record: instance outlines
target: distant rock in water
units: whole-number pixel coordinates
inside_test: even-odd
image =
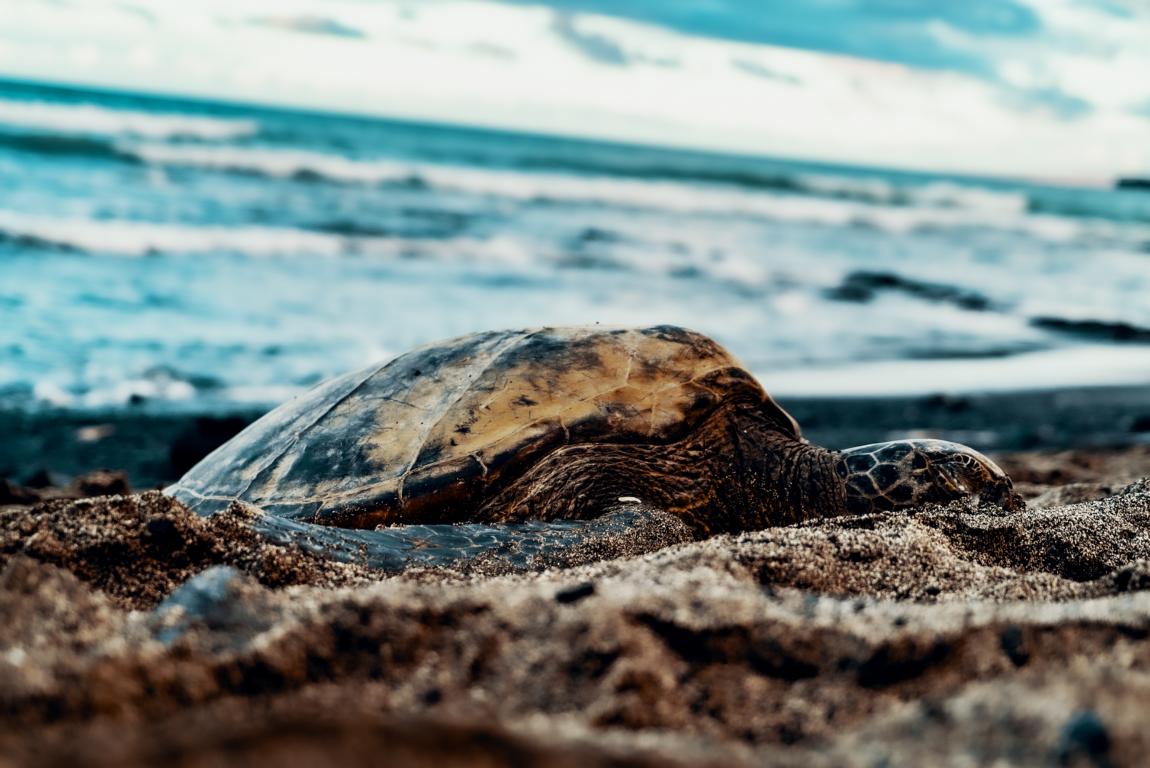
[[[1081,320],[1072,320],[1063,318],[1041,316],[1032,318],[1029,323],[1034,327],[1087,340],[1139,343],[1150,343],[1150,329],[1119,321],[1106,321],[1089,319]]]
[[[1115,186],[1118,189],[1138,190],[1150,192],[1150,177],[1125,177],[1117,179]]]
[[[826,296],[832,300],[863,303],[870,302],[882,291],[898,292],[932,302],[949,304],[973,311],[985,311],[993,307],[990,299],[976,292],[953,286],[922,281],[887,272],[869,271],[854,271],[847,275],[840,285],[825,292]]]

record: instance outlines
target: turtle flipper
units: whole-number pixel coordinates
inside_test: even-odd
[[[686,524],[674,515],[640,504],[627,504],[614,508],[601,516],[586,520],[533,521],[495,525],[470,523],[466,524],[404,525],[369,530],[345,529],[300,522],[259,511],[252,522],[254,528],[271,540],[282,545],[294,545],[333,559],[393,572],[418,567],[454,567],[467,571],[478,567],[495,572],[517,572],[567,566],[653,550],[694,538]]]

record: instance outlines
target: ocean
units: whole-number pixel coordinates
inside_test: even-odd
[[[678,324],[704,331],[726,344],[775,393],[843,395],[1037,388],[1150,382],[1150,193],[848,167],[101,92],[5,83],[0,93],[0,408],[142,408],[216,411],[276,403],[328,377],[435,340],[489,328],[569,324]]]

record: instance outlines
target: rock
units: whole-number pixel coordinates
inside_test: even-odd
[[[233,566],[213,566],[197,574],[181,585],[162,601],[153,612],[154,634],[160,642],[169,645],[198,629],[207,631],[223,640],[222,644],[232,647],[240,646],[272,625],[279,612],[270,608],[264,591],[251,579]]]

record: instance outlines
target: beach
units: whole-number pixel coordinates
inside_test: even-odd
[[[224,766],[397,765],[635,766],[1136,765],[1150,748],[1144,722],[1150,696],[1150,195],[1100,183],[918,170],[646,145],[262,105],[0,80],[0,328],[0,540],[0,766]],[[1010,474],[1029,507],[1012,513],[972,500],[881,515],[838,517],[696,541],[681,519],[641,505],[615,509],[577,545],[530,549],[522,527],[511,557],[377,569],[323,547],[243,504],[200,518],[161,491],[268,410],[327,380],[441,340],[488,330],[568,325],[642,327],[670,324],[712,336],[797,419],[807,440],[834,450],[902,438],[951,439],[988,454]],[[600,35],[569,38],[605,51]]]
[[[57,413],[14,433],[20,451],[42,438],[40,453],[5,454],[7,465],[46,470],[38,488],[10,478],[0,518],[0,722],[0,759],[11,765],[311,765],[329,762],[406,765],[798,765],[1133,764],[1149,746],[1138,710],[1150,704],[1150,569],[1150,446],[1131,420],[1146,401],[1145,389],[900,400],[786,403],[821,441],[884,440],[900,425],[928,432],[990,432],[1010,415],[1011,430],[992,454],[1011,473],[1030,508],[1013,514],[967,502],[884,515],[832,519],[694,542],[671,518],[584,550],[562,562],[538,562],[519,573],[424,568],[390,575],[268,542],[250,529],[243,509],[203,520],[150,488],[171,480],[173,455],[186,461],[246,421],[129,418]],[[110,471],[69,479],[69,472],[98,456]],[[114,440],[169,463],[137,460]]]

